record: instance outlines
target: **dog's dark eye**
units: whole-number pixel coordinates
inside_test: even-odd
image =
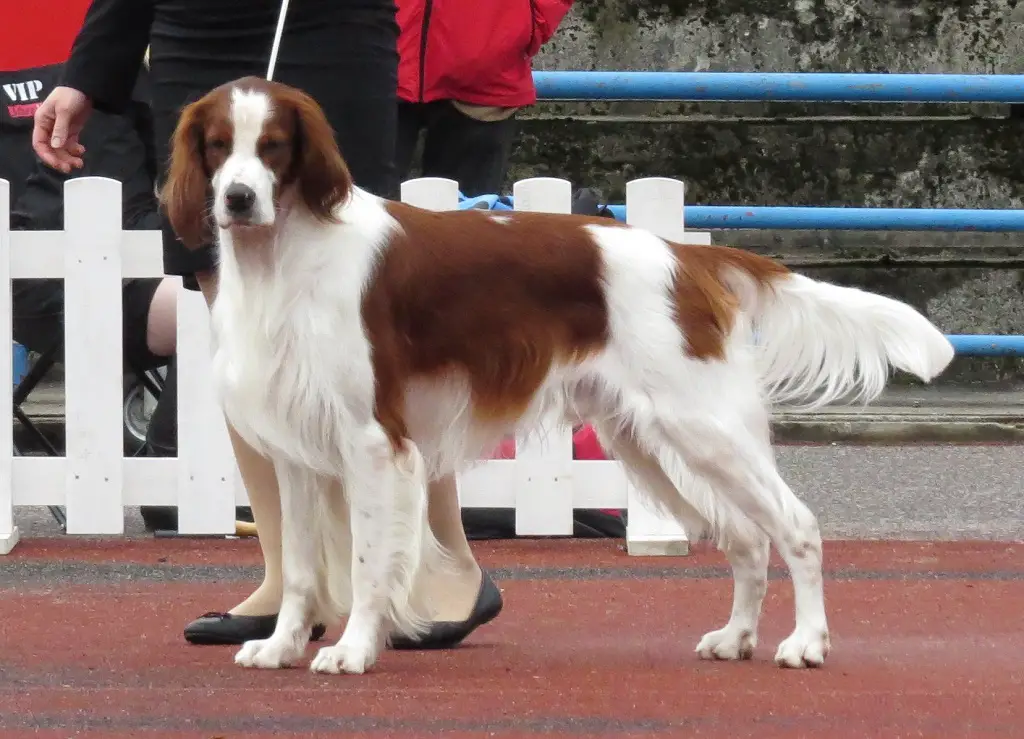
[[[281,140],[271,139],[261,143],[260,149],[263,154],[271,154],[279,151],[284,148],[285,142]]]
[[[227,143],[225,140],[217,138],[219,139],[213,139],[207,142],[207,147],[212,150],[219,151],[225,150],[227,147]]]

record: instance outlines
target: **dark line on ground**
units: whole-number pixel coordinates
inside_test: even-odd
[[[401,732],[418,732],[441,736],[450,733],[485,733],[490,734],[599,736],[670,732],[677,737],[679,729],[728,728],[732,722],[719,716],[698,716],[667,720],[584,717],[541,717],[537,718],[440,720],[422,719],[393,719],[368,717],[236,716],[201,717],[173,716],[92,716],[69,712],[29,716],[0,715],[0,730],[134,731],[201,732],[215,735],[219,732],[242,733],[270,732],[320,736],[328,732],[369,733],[393,736]],[[940,731],[944,734],[958,733],[957,721],[928,717],[906,717],[897,724],[883,717],[869,719],[819,716],[778,716],[752,717],[742,719],[744,730],[758,726],[789,730],[800,733],[858,725],[870,734],[880,735],[888,730]],[[1020,727],[1003,724],[991,724],[971,718],[964,721],[959,728],[992,732],[1012,732]]]
[[[17,560],[5,562],[0,571],[0,590],[22,589],[26,587],[69,585],[128,585],[134,583],[208,583],[256,581],[262,577],[262,567],[250,566],[174,565],[147,565],[135,563],[89,563],[79,562]],[[675,567],[584,567],[503,567],[490,570],[495,579],[509,581],[662,580],[731,579],[731,569],[723,566]],[[834,581],[977,581],[1016,582],[1024,580],[1024,571],[1005,570],[985,571],[922,570],[914,571],[836,568],[825,571],[826,579]],[[769,578],[775,580],[788,578],[788,571],[783,568],[770,568]]]

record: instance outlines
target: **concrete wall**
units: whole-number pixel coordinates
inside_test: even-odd
[[[852,71],[1015,73],[1022,71],[1024,36],[1021,25],[1024,15],[1015,0],[578,0],[570,17],[539,60],[541,68],[654,69],[693,71]]]
[[[611,200],[622,201],[625,181],[641,176],[674,176],[688,182],[688,202],[707,204],[766,204],[932,207],[1024,207],[1024,120],[1000,105],[666,104],[609,103],[603,104],[543,104],[525,113],[509,180],[549,173],[602,189]],[[537,69],[1024,73],[1024,9],[1014,0],[789,0],[579,0],[559,32],[538,58]],[[735,243],[780,256],[809,271],[904,298],[926,310],[946,332],[1024,333],[1024,235],[818,232],[715,232],[716,243]],[[1006,383],[1024,379],[1024,364],[1012,361],[959,361],[948,381]]]

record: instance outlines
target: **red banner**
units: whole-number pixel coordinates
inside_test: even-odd
[[[75,39],[91,0],[58,0],[52,3],[41,0],[0,0],[0,71],[12,71],[40,67],[65,62]]]

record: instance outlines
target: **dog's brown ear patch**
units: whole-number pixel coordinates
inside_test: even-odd
[[[178,121],[172,140],[167,178],[160,192],[160,202],[176,235],[187,248],[194,249],[211,242],[213,235],[209,213],[210,177],[205,160],[205,128],[209,112],[217,100],[211,92],[199,100],[185,107]]]

